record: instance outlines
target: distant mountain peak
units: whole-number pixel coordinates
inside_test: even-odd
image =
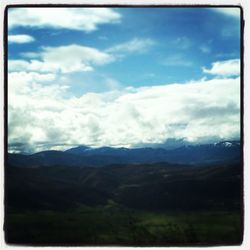
[[[91,149],[90,147],[83,145],[79,145],[79,146],[72,148],[69,149],[64,151],[64,152],[69,153],[77,154],[84,153],[86,151]]]
[[[229,142],[225,142],[223,143],[226,147],[230,147],[233,146],[233,143]]]
[[[122,148],[104,147],[96,148],[92,148],[84,145],[69,149],[65,151],[57,151],[53,150],[41,152],[29,155],[8,154],[8,162],[14,166],[51,166],[55,165],[80,166],[103,166],[113,164],[129,164],[165,162],[192,164],[210,163],[221,161],[231,161],[237,159],[239,159],[241,154],[239,141],[224,141],[216,143],[191,145],[187,145],[174,149],[169,150],[162,148]]]
[[[225,147],[233,147],[240,146],[240,141],[222,141],[220,142],[214,143],[214,146]]]

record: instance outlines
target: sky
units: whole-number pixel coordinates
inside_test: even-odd
[[[240,8],[169,8],[165,7],[151,8],[112,8],[108,7],[90,8],[19,8],[8,8],[8,152],[26,152],[30,153],[45,150],[64,150],[79,145],[98,147],[105,146],[130,148],[148,145],[160,145],[170,141],[184,141],[188,143],[208,143],[226,140],[238,140],[240,136]]]

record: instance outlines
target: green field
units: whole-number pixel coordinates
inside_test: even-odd
[[[151,212],[123,208],[115,204],[111,201],[107,206],[91,207],[86,207],[82,206],[74,210],[65,212],[49,211],[14,213],[7,214],[6,223],[7,232],[6,239],[8,243],[13,244],[48,245],[94,245],[98,246],[109,245],[153,246],[186,245],[236,245],[241,243],[241,221],[239,211],[233,211],[227,212],[223,211],[199,212]]]

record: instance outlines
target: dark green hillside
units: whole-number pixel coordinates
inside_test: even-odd
[[[237,163],[230,164],[207,166],[188,166],[163,163],[158,164],[128,165],[113,165],[101,168],[85,167],[68,167],[56,166],[52,167],[20,168],[10,166],[6,167],[6,195],[5,199],[6,213],[5,221],[6,239],[8,243],[47,244],[65,244],[98,245],[116,244],[121,245],[143,245],[200,244],[204,245],[223,244],[239,244],[241,239],[241,218],[240,214],[241,206],[241,181],[240,167]]]
[[[185,210],[216,208],[217,209],[229,209],[239,208],[240,204],[240,171],[239,166],[233,165],[202,167],[197,167],[177,165],[171,165],[163,162],[162,164],[113,166],[98,168],[76,167],[72,168],[59,166],[43,168],[22,168],[8,167],[6,172],[7,176],[7,207],[10,209],[61,209],[77,207],[79,204],[92,205],[105,204],[110,198],[116,202],[127,207],[154,210],[184,209]]]

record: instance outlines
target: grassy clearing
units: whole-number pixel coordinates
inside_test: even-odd
[[[179,245],[231,245],[240,244],[241,240],[240,214],[238,211],[230,212],[215,211],[199,212],[153,212],[134,210],[122,208],[110,203],[109,206],[91,207],[79,207],[78,209],[66,212],[48,211],[17,213],[7,214],[5,224],[7,231],[6,238],[8,243],[19,244],[58,245],[95,245],[99,246],[104,245],[126,245],[141,246],[152,245],[156,246]]]

